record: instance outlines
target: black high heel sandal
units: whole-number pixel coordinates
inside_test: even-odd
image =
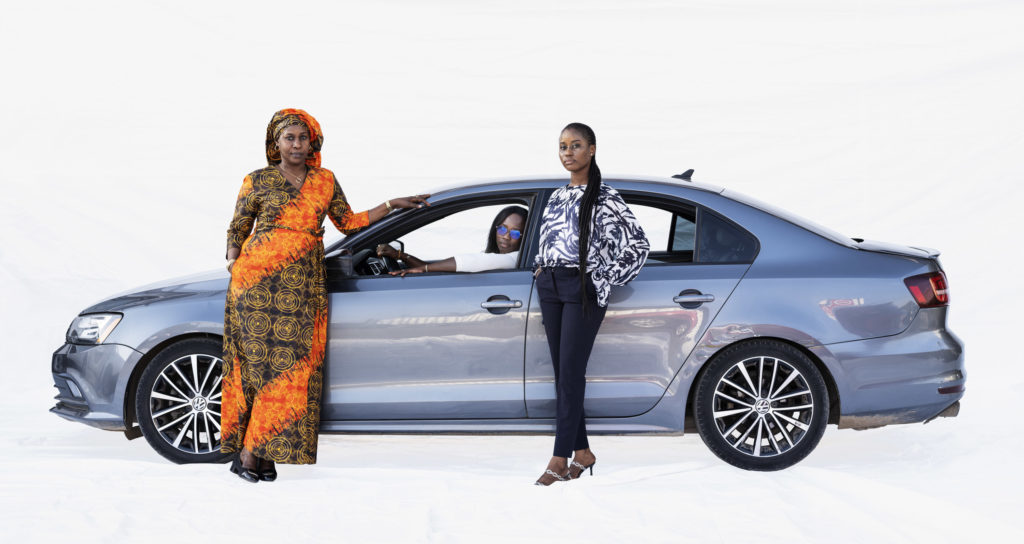
[[[276,467],[273,461],[265,460],[261,459],[260,462],[260,471],[259,469],[260,480],[267,482],[272,482],[276,480],[278,475],[276,469]],[[262,463],[270,463],[269,468],[264,467]]]
[[[244,480],[251,483],[258,483],[260,479],[260,475],[253,469],[247,468],[242,465],[239,454],[233,459],[229,469],[233,473],[237,475]]]

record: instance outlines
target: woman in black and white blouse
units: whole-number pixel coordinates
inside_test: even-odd
[[[571,123],[560,133],[559,156],[563,165],[571,174],[570,183],[554,192],[548,201],[542,220],[536,276],[544,325],[554,368],[557,398],[556,427],[554,451],[545,472],[536,482],[539,486],[577,478],[588,468],[592,473],[596,458],[589,447],[583,413],[587,362],[607,306],[612,285],[624,285],[637,275],[649,252],[649,244],[643,231],[618,192],[603,183],[596,161],[596,136],[591,128],[581,123]]]

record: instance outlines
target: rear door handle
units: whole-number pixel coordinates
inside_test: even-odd
[[[703,304],[713,302],[715,299],[714,295],[710,294],[703,294],[698,290],[692,289],[688,289],[679,293],[677,296],[673,297],[673,302],[679,304],[684,308],[691,309],[697,308]]]

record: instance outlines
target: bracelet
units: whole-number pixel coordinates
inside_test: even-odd
[[[424,265],[424,272],[427,273],[429,272],[429,263]]]
[[[233,263],[238,259],[229,259],[226,264],[226,268],[230,273]]]
[[[393,207],[389,200],[386,200],[385,203],[386,208],[388,212],[391,212],[393,209]]]

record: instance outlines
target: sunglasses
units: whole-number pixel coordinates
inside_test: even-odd
[[[497,234],[503,236],[508,235],[514,240],[519,240],[522,235],[522,231],[514,229],[510,230],[506,226],[502,225],[498,225],[496,228]]]

